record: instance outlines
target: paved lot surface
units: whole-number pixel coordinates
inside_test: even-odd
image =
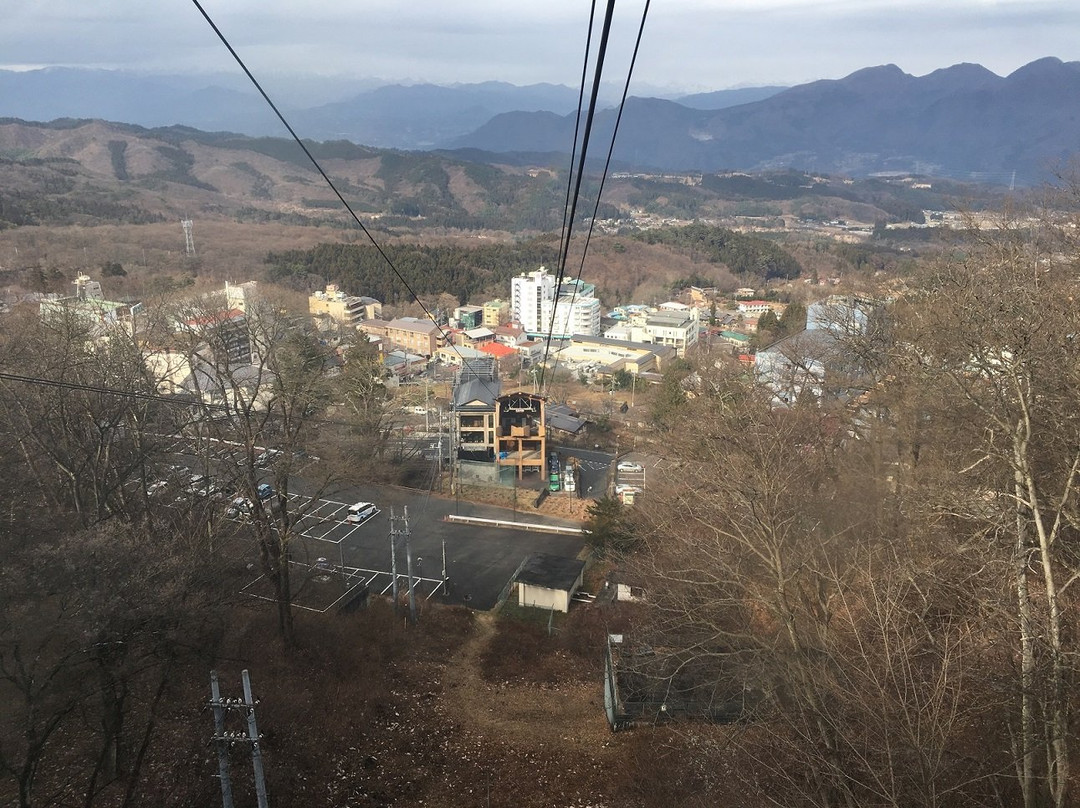
[[[301,538],[292,544],[293,579],[297,605],[319,611],[338,607],[364,587],[371,595],[387,593],[392,589],[390,531],[390,515],[408,516],[409,543],[413,559],[414,584],[421,598],[484,610],[492,608],[522,561],[535,552],[575,558],[585,546],[581,537],[510,528],[449,523],[444,517],[454,514],[500,520],[579,526],[570,521],[440,497],[411,489],[344,487],[311,495],[290,495],[291,506]],[[188,468],[174,472],[181,478],[193,469],[216,471],[225,479],[243,456],[234,445],[213,444],[201,458],[192,456],[191,440],[177,437],[173,449]],[[258,578],[257,554],[253,545],[240,539],[236,545],[238,554],[252,569],[253,580],[244,591],[256,597],[271,597],[269,583]],[[347,507],[358,500],[375,503],[379,511],[359,525],[346,521]],[[396,552],[399,587],[406,586],[405,538],[399,535]],[[606,467],[602,453],[583,452],[582,460],[594,466],[598,478]],[[304,493],[304,480],[294,479],[291,487]],[[168,491],[169,502],[179,492]],[[399,521],[398,530],[405,530],[405,522]],[[229,503],[223,500],[220,505],[223,512]]]
[[[580,536],[552,534],[523,529],[457,524],[443,520],[450,513],[513,521],[516,515],[510,510],[440,498],[407,489],[356,489],[316,499],[299,496],[292,499],[301,538],[292,545],[298,605],[320,611],[340,605],[342,597],[351,597],[362,586],[371,594],[388,594],[392,589],[390,530],[390,516],[408,516],[409,542],[413,560],[414,585],[420,598],[485,610],[492,608],[522,561],[535,551],[575,558],[585,545]],[[345,518],[349,504],[362,500],[376,503],[380,509],[362,524],[348,523]],[[405,536],[398,536],[396,555],[399,588],[406,588]],[[528,515],[528,521],[574,526],[569,521]],[[266,587],[253,582],[248,594],[270,597]],[[399,518],[397,528],[402,532],[407,525]],[[445,587],[443,553],[445,548]]]

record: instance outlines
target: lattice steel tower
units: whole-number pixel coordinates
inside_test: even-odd
[[[195,249],[192,231],[193,225],[193,221],[189,219],[185,219],[181,221],[185,238],[185,244],[186,254],[190,256],[195,256]]]

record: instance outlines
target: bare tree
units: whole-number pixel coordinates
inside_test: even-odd
[[[985,658],[981,643],[992,610],[971,593],[987,578],[976,542],[960,543],[936,524],[899,518],[882,501],[894,493],[865,470],[876,463],[873,447],[849,437],[852,432],[837,413],[804,404],[791,409],[773,409],[772,392],[730,379],[715,381],[708,394],[692,400],[685,438],[672,437],[670,451],[681,460],[680,477],[656,485],[639,517],[647,549],[637,560],[648,592],[648,617],[638,628],[653,651],[637,659],[636,672],[668,713],[678,709],[743,718],[753,730],[734,730],[730,741],[754,762],[745,782],[762,804],[853,805],[979,805],[991,798],[1008,756],[974,754],[970,747],[972,726],[992,727],[995,710],[982,677],[968,672]],[[764,771],[770,775],[768,792],[756,788]]]
[[[933,447],[948,458],[953,470],[952,491],[958,495],[949,510],[959,511],[968,532],[985,531],[998,538],[992,550],[1008,562],[1015,607],[1015,645],[1020,664],[1014,724],[1016,776],[1027,807],[1048,799],[1059,808],[1069,802],[1071,700],[1068,695],[1075,677],[1075,650],[1070,631],[1071,587],[1080,578],[1076,529],[1077,475],[1080,465],[1080,418],[1075,401],[1080,365],[1080,315],[1074,302],[1078,289],[1074,258],[1048,248],[1061,241],[1031,220],[1011,220],[995,231],[976,231],[977,241],[964,257],[941,263],[924,281],[926,291],[910,299],[899,346],[908,368],[939,396],[937,410],[925,412],[926,418],[946,419],[952,434]]]
[[[208,472],[217,461],[211,461],[211,449],[231,448],[240,458],[217,465],[223,475],[235,479],[235,489],[251,503],[251,526],[257,536],[263,573],[271,584],[278,610],[279,631],[287,649],[293,645],[293,584],[290,573],[291,547],[298,536],[296,522],[331,479],[310,469],[306,473],[305,499],[291,497],[296,466],[329,399],[331,349],[323,345],[308,318],[293,317],[271,296],[248,301],[244,312],[231,309],[213,297],[182,306],[173,315],[178,325],[171,377],[178,393],[190,397],[192,420],[186,430],[202,441],[202,452]],[[273,497],[266,497],[260,489],[264,467],[272,480]]]
[[[170,512],[168,518],[127,524],[114,519],[87,530],[36,531],[32,538],[5,533],[2,539],[9,584],[4,587],[0,630],[0,772],[18,786],[12,802],[21,806],[69,803],[77,797],[87,807],[103,799],[118,805],[134,804],[143,764],[178,664],[186,658],[212,652],[227,612],[219,609],[223,595],[217,560],[200,548],[179,540],[192,526]]]
[[[27,472],[37,481],[42,495],[58,506],[71,507],[84,525],[118,515],[128,520],[145,508],[146,480],[158,449],[154,427],[162,406],[154,400],[154,385],[143,364],[142,356],[128,324],[116,324],[103,332],[73,312],[64,310],[45,321],[26,313],[5,322],[3,371],[8,374],[0,383],[0,394],[4,404],[2,420],[18,446]]]

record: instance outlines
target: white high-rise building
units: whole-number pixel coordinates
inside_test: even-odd
[[[560,288],[556,289],[555,278],[543,266],[538,270],[524,273],[511,280],[511,313],[529,337],[546,337],[550,328],[553,339],[564,339],[574,335],[598,336],[600,327],[600,301],[594,297],[595,286],[578,280],[564,281]]]

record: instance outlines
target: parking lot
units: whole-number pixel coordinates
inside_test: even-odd
[[[405,522],[401,517],[408,513],[408,542],[412,554],[414,582],[418,598],[486,610],[492,608],[522,561],[536,551],[576,558],[585,546],[580,535],[561,535],[516,528],[457,524],[444,521],[450,513],[514,523],[525,519],[512,510],[438,497],[419,490],[396,488],[341,487],[314,497],[291,493],[288,500],[297,531],[289,550],[296,607],[321,611],[338,608],[364,590],[371,595],[389,594],[393,587],[390,529],[391,512],[398,518],[395,551],[399,589],[406,588]],[[218,441],[196,445],[191,438],[177,436],[169,449],[187,462],[170,470],[171,482],[161,492],[161,502],[172,502],[194,472],[209,471],[228,478],[228,469],[245,459],[241,447]],[[234,557],[251,571],[252,578],[243,589],[246,594],[272,600],[271,583],[261,578],[257,548],[243,525],[245,514],[237,513],[233,518],[238,529],[230,544]],[[376,512],[358,524],[347,520],[348,507],[359,500],[376,504]],[[530,520],[573,527],[573,521],[529,515]],[[210,507],[220,507],[223,519],[231,501],[225,496]],[[293,490],[304,491],[305,481],[300,476],[292,480]],[[304,463],[317,462],[317,458],[302,457]],[[180,499],[190,502],[193,495],[184,494]]]
[[[338,608],[365,590],[368,595],[390,595],[394,581],[391,571],[396,560],[399,592],[407,588],[404,513],[408,510],[408,543],[412,556],[415,593],[418,599],[465,605],[482,610],[491,609],[523,560],[536,551],[576,558],[585,544],[579,535],[558,535],[517,528],[457,524],[445,521],[445,516],[455,512],[512,522],[517,515],[507,509],[457,502],[403,489],[363,490],[356,491],[356,500],[339,496],[319,498],[290,495],[292,511],[296,519],[297,537],[289,544],[296,606],[317,611]],[[376,512],[362,523],[350,523],[346,518],[349,504],[359,500],[380,504]],[[269,582],[262,580],[256,565],[252,566],[256,578],[244,588],[245,594],[272,599]],[[391,511],[398,519],[394,558],[391,554],[390,528]],[[548,519],[549,524],[569,524],[563,520]]]

